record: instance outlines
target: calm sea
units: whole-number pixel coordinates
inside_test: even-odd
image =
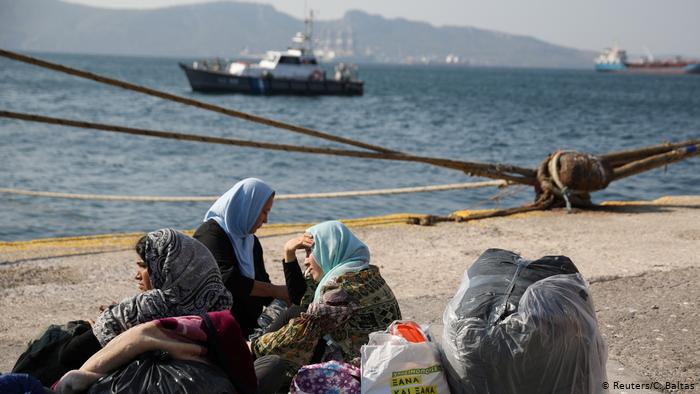
[[[235,95],[207,95],[192,93],[176,59],[37,54],[49,60],[223,106],[416,154],[494,163],[508,163],[533,168],[550,152],[563,148],[599,153],[700,137],[700,76],[602,75],[589,70],[490,69],[361,65],[359,74],[367,83],[364,97],[262,97]],[[278,152],[123,135],[0,119],[0,187],[55,192],[161,196],[220,195],[239,179],[252,176],[267,180],[280,194],[415,186],[476,181],[461,173],[425,165]],[[162,130],[316,146],[341,146],[327,142],[246,122],[0,58],[0,109]],[[159,203],[65,200],[0,194],[0,241],[128,231],[145,231],[167,226],[188,230],[198,225],[210,203]],[[335,218],[351,218],[402,212],[445,214],[458,209],[516,206],[533,200],[532,189],[515,188],[499,195],[495,189],[487,189],[326,200],[278,201],[273,209],[270,222],[312,222]],[[666,195],[700,194],[700,159],[694,159],[617,182],[593,195],[594,201],[651,199]]]

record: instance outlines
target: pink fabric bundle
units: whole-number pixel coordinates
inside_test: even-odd
[[[194,342],[206,343],[208,336],[201,316],[182,316],[180,317],[163,318],[155,321],[157,326],[164,330],[164,332],[170,336],[180,339],[188,339]]]
[[[240,327],[229,310],[207,313],[210,324],[201,316],[186,316],[160,319],[155,321],[157,326],[169,335],[176,338],[206,345],[208,359],[227,373],[237,390],[242,393],[255,392],[257,388],[257,380],[254,369],[253,360],[248,347],[241,333]]]

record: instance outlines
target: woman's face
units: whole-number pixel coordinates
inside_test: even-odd
[[[152,286],[150,280],[147,264],[139,259],[137,262],[137,272],[135,278],[138,282],[139,290],[143,292],[152,289]]]
[[[273,204],[274,195],[268,199],[256,221],[250,231],[251,234],[254,234],[262,225],[268,221],[268,216]]]
[[[304,265],[306,268],[305,272],[305,276],[311,275],[311,276],[315,282],[320,282],[320,281],[324,274],[322,269],[313,256],[310,250],[307,250],[306,253],[307,255],[304,261]]]

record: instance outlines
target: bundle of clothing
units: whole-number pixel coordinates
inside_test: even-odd
[[[547,256],[531,262],[512,252],[498,249],[488,249],[468,268],[458,291],[444,311],[443,362],[447,372],[450,388],[453,393],[599,393],[606,378],[607,347],[599,329],[592,300],[586,283],[571,260],[564,256]]]

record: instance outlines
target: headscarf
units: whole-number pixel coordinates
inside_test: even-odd
[[[218,266],[210,251],[201,243],[172,229],[162,229],[147,234],[144,250],[145,259],[149,272],[149,276],[153,289],[123,300],[119,303],[111,306],[100,315],[93,326],[93,332],[102,346],[122,332],[133,326],[156,319],[177,316],[199,314],[207,312],[228,309],[232,306],[232,296],[223,283]]]
[[[356,272],[369,267],[370,255],[368,247],[361,241],[343,224],[337,221],[328,221],[313,226],[307,230],[313,237],[312,255],[323,271],[323,275],[315,291],[314,302],[320,301],[321,290],[328,281],[348,272]]]
[[[237,183],[217,200],[205,214],[204,221],[214,219],[228,236],[232,244],[242,275],[251,279],[255,279],[254,257],[253,259],[254,238],[250,231],[263,209],[268,200],[275,192],[271,187],[261,180],[254,178],[247,178]]]

